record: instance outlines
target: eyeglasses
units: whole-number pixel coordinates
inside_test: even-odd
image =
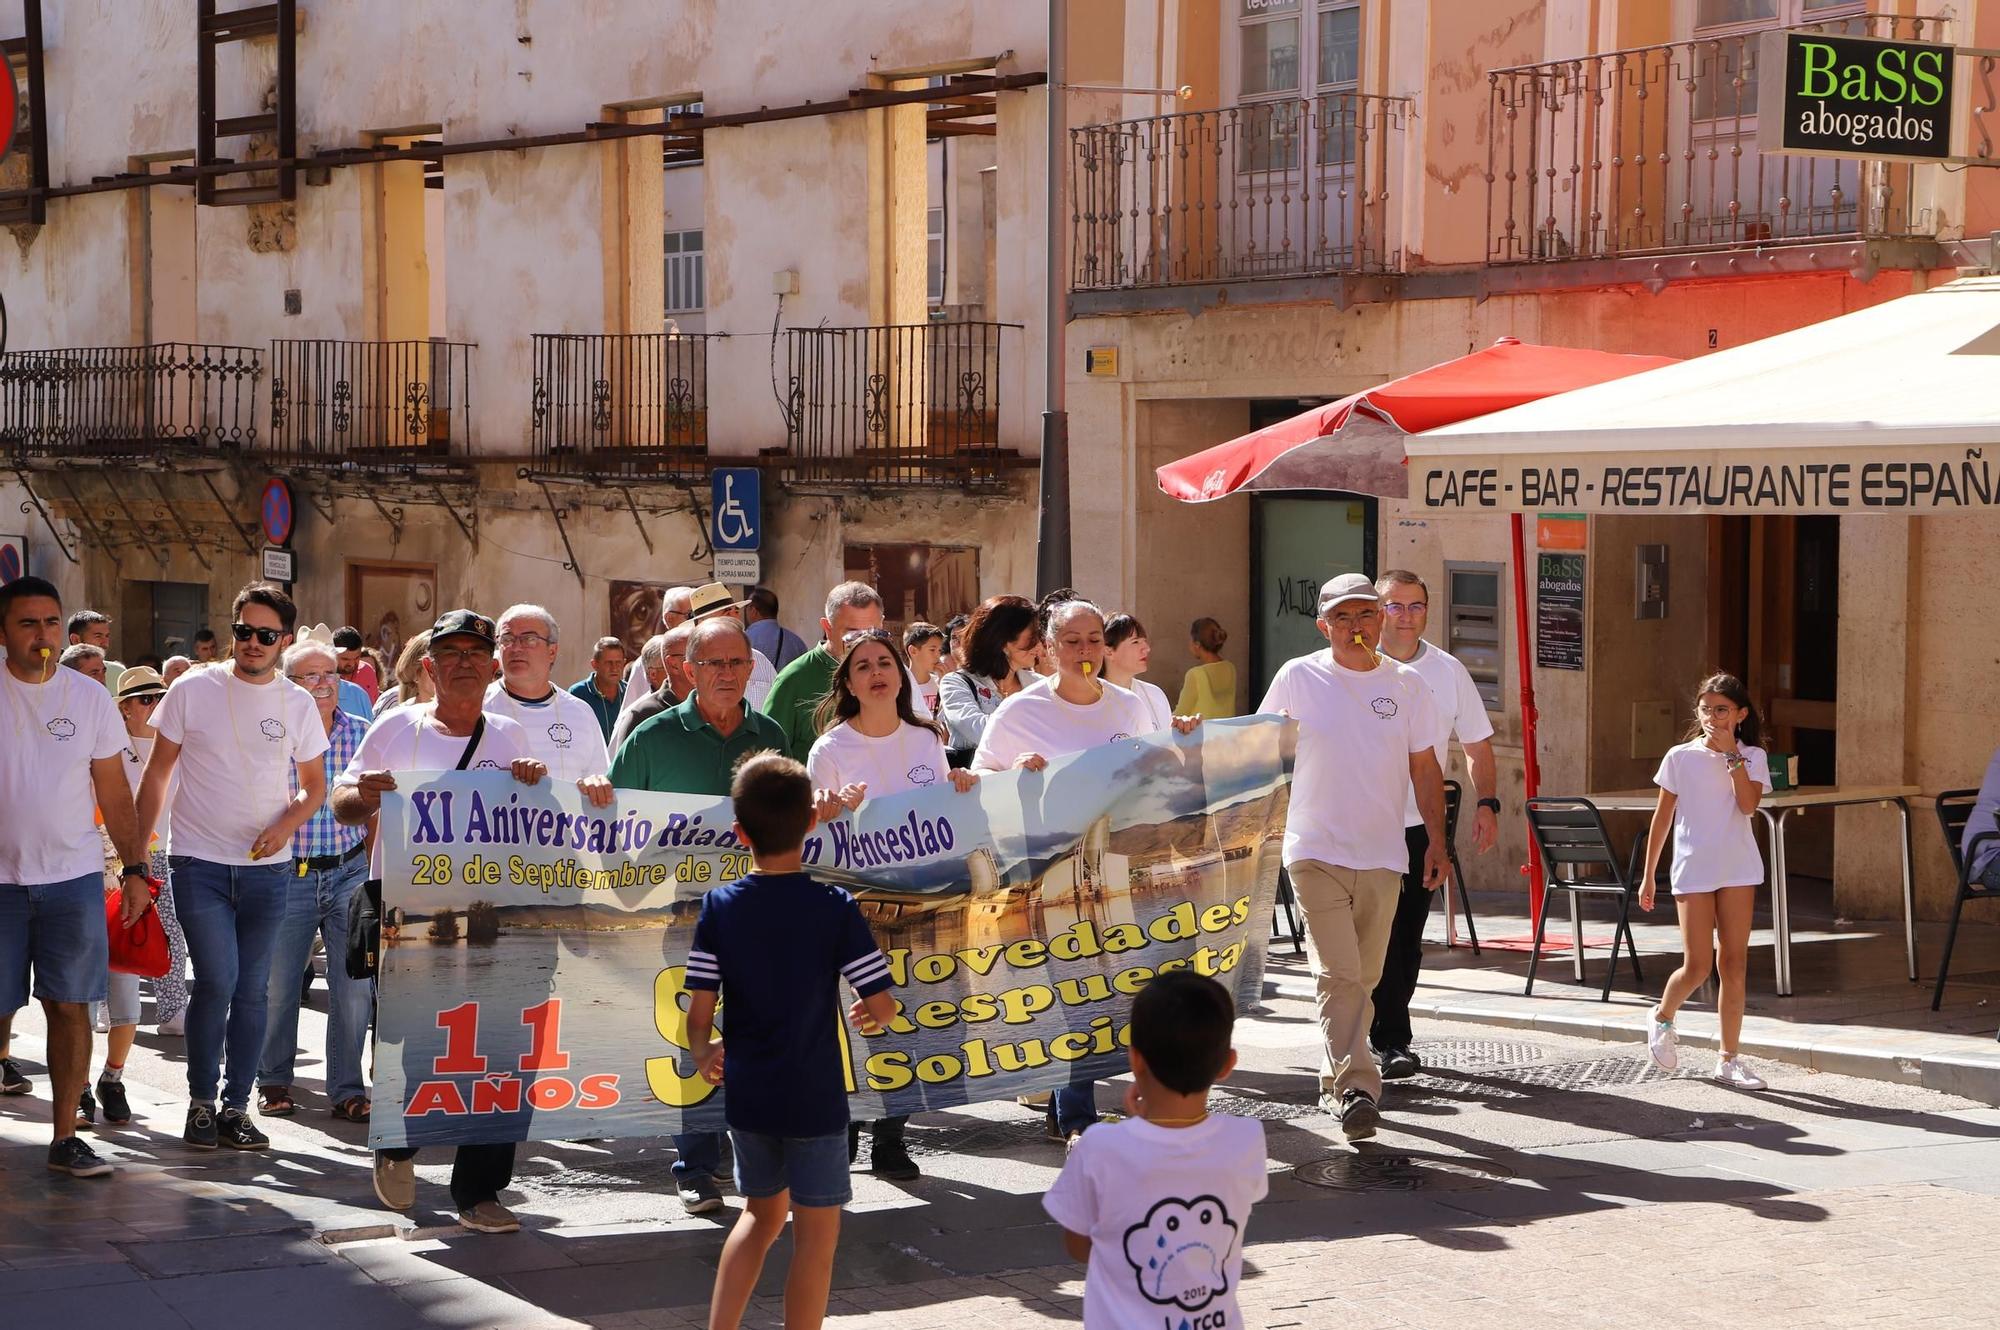
[[[1697,710],[1698,714],[1705,717],[1714,717],[1732,714],[1737,709],[1734,703],[1718,705],[1698,705]]]
[[[304,687],[318,687],[334,681],[338,677],[321,671],[287,675],[288,678]]]
[[[1418,601],[1406,603],[1385,602],[1382,607],[1383,611],[1392,615],[1417,614],[1425,612],[1427,608],[1427,602]]]
[[[691,664],[696,668],[714,671],[727,671],[732,673],[749,670],[754,663],[749,659],[740,657],[692,660]]]
[[[496,641],[500,647],[518,646],[530,649],[534,649],[551,644],[552,639],[545,635],[537,632],[518,633],[502,633]]]
[[[254,636],[261,646],[274,646],[285,635],[284,630],[251,626],[240,622],[231,624],[231,632],[235,642],[246,643]]]
[[[142,694],[128,697],[122,700],[135,702],[143,707],[150,708],[156,706],[162,699],[165,694]]]
[[[484,648],[459,648],[438,647],[429,649],[426,655],[439,664],[472,663],[491,659],[491,650]]]
[[[1349,625],[1373,622],[1381,616],[1376,608],[1372,607],[1352,614],[1336,614],[1328,617],[1328,622],[1337,625]]]

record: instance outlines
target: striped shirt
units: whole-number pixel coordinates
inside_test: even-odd
[[[758,874],[711,890],[704,898],[687,962],[686,987],[692,991],[720,991],[727,1005],[727,1056],[724,1063],[725,1115],[731,1128],[793,1139],[842,1133],[848,1123],[846,1079],[837,1032],[843,1015],[838,982],[843,978],[862,997],[891,988],[892,972],[851,895],[804,873]]]
[[[293,857],[302,859],[344,854],[362,842],[366,834],[366,826],[343,826],[334,820],[331,793],[335,781],[346,768],[366,733],[367,723],[349,712],[337,709],[327,736],[329,745],[323,756],[328,796],[319,809],[296,833],[293,844]],[[290,771],[291,790],[295,795],[299,788],[295,764]]]

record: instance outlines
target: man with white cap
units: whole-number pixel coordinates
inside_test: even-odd
[[[689,618],[691,622],[700,622],[721,615],[742,622],[744,601],[735,600],[722,583],[709,583],[694,589],[690,595]],[[777,670],[768,657],[752,645],[752,672],[744,695],[752,707],[762,710],[777,676]]]
[[[1405,802],[1412,789],[1428,835],[1423,880],[1432,888],[1444,879],[1443,779],[1434,749],[1434,704],[1429,687],[1415,670],[1377,652],[1382,630],[1380,596],[1366,575],[1351,572],[1331,579],[1319,591],[1317,625],[1330,649],[1290,661],[1280,669],[1258,711],[1285,714],[1300,725],[1283,858],[1306,922],[1317,992],[1315,1005],[1325,1047],[1320,1076],[1322,1106],[1338,1114],[1348,1140],[1371,1138],[1377,1131],[1382,1080],[1369,1046],[1373,991],[1380,978],[1409,852],[1402,825]]]

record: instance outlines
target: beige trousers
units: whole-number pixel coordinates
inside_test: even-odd
[[[1320,1088],[1337,1096],[1349,1089],[1362,1091],[1379,1103],[1383,1089],[1379,1069],[1367,1043],[1373,1016],[1372,994],[1380,979],[1403,876],[1392,869],[1351,869],[1314,861],[1300,861],[1289,866],[1289,875],[1304,918],[1316,991],[1316,1011],[1325,1046],[1320,1071]]]

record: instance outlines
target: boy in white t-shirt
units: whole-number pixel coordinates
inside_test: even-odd
[[[1120,1330],[1157,1324],[1243,1325],[1237,1302],[1248,1213],[1268,1192],[1263,1125],[1257,1120],[1207,1113],[1209,1087],[1234,1069],[1232,997],[1217,981],[1185,970],[1155,976],[1137,996],[1132,1007],[1130,1061],[1134,1083],[1127,1093],[1128,1118],[1078,1136],[1061,1174],[1044,1199],[1044,1208],[1063,1229],[1066,1250],[1087,1265],[1084,1322],[1086,1330]]]

